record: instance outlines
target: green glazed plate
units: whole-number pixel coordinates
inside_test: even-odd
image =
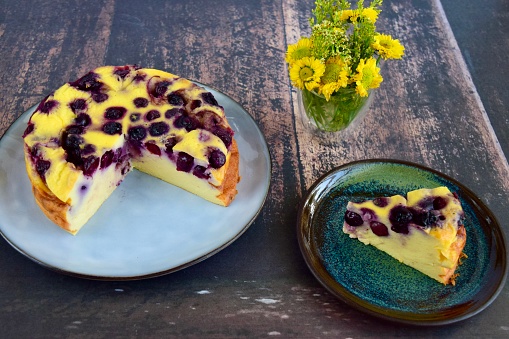
[[[434,170],[413,163],[391,160],[364,160],[343,165],[322,176],[309,190],[302,202],[299,211],[297,231],[300,248],[308,266],[320,283],[339,299],[360,310],[375,316],[402,323],[422,325],[443,325],[463,320],[481,312],[496,298],[502,289],[507,276],[506,248],[503,232],[491,211],[467,188],[453,179]],[[432,188],[446,185],[453,192],[457,193],[463,206],[466,218],[464,222],[467,234],[467,242],[463,251],[467,256],[457,270],[456,286],[449,285],[445,286],[396,260],[371,246],[367,246],[343,233],[342,228],[347,202],[405,193],[420,188]]]

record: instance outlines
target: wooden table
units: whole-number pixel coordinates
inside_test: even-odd
[[[38,1],[3,1],[0,11],[0,90],[0,136],[24,112],[56,88],[98,66],[132,64],[162,69],[212,86],[234,98],[251,114],[266,137],[273,163],[271,187],[264,209],[245,234],[224,250],[201,263],[169,275],[141,281],[109,282],[80,279],[50,271],[22,256],[5,241],[0,239],[0,321],[3,338],[40,337],[388,337],[400,336],[503,337],[509,335],[509,291],[507,285],[493,304],[478,315],[447,327],[418,327],[399,325],[363,314],[333,297],[313,278],[301,255],[296,238],[297,205],[306,190],[321,175],[339,165],[360,159],[387,158],[406,160],[431,167],[456,179],[471,189],[494,212],[507,236],[509,229],[509,168],[506,157],[509,151],[508,91],[509,85],[506,59],[509,52],[509,10],[504,1],[452,1],[386,0],[378,28],[400,39],[407,49],[402,61],[386,63],[383,69],[385,81],[375,95],[371,109],[359,127],[339,139],[313,138],[303,127],[298,117],[295,89],[291,87],[284,58],[287,45],[309,31],[307,19],[313,6],[312,0],[269,0],[83,1]]]

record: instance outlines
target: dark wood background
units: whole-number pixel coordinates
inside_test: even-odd
[[[509,6],[507,1],[407,0],[385,1],[378,28],[398,38],[407,47],[404,60],[383,64],[384,80],[362,125],[340,138],[316,138],[306,131],[299,120],[295,89],[291,87],[284,59],[285,47],[310,31],[307,20],[314,3],[310,0],[191,0],[5,1],[0,1],[0,136],[18,116],[59,86],[100,65],[137,64],[161,69],[210,85],[237,100],[254,118],[268,141],[274,167],[268,200],[257,220],[241,238],[221,252],[203,262],[173,274],[149,280],[126,282],[103,282],[78,279],[55,273],[26,259],[0,239],[0,325],[4,337],[271,337],[388,337],[435,336],[460,337],[506,337],[509,333],[509,291],[507,285],[495,302],[478,316],[448,327],[424,328],[397,325],[367,316],[334,299],[312,276],[300,255],[295,232],[297,205],[308,187],[322,174],[341,164],[360,159],[389,158],[412,161],[448,174],[469,187],[491,208],[508,235],[509,167],[506,157],[509,151],[509,68],[506,61],[509,50]]]

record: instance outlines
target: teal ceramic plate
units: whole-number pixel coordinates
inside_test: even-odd
[[[324,175],[310,188],[300,207],[298,221],[298,238],[300,247],[308,266],[319,282],[338,298],[360,310],[375,316],[403,323],[423,325],[438,325],[452,323],[471,317],[486,308],[497,296],[503,287],[507,275],[506,248],[503,233],[493,214],[470,190],[458,182],[436,171],[412,163],[390,160],[369,160],[351,163],[337,168]],[[349,237],[342,232],[343,217],[348,201],[405,193],[413,189],[438,187],[445,186],[458,194],[466,215],[465,224],[467,241],[464,252],[468,257],[458,269],[459,276],[455,286],[445,286],[394,259],[386,254]]]

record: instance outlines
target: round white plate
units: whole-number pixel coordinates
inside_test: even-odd
[[[0,234],[19,252],[38,263],[57,271],[86,278],[118,280],[147,278],[173,272],[201,261],[218,252],[233,242],[248,228],[258,215],[265,201],[270,184],[271,168],[270,156],[265,139],[252,117],[237,103],[228,96],[204,85],[224,108],[229,122],[234,131],[240,154],[240,170],[241,180],[237,187],[238,194],[230,206],[226,208],[213,204],[183,190],[135,170],[128,175],[122,183],[76,236],[72,236],[48,220],[36,204],[32,194],[24,163],[22,134],[35,107],[30,109],[14,122],[0,141]]]

